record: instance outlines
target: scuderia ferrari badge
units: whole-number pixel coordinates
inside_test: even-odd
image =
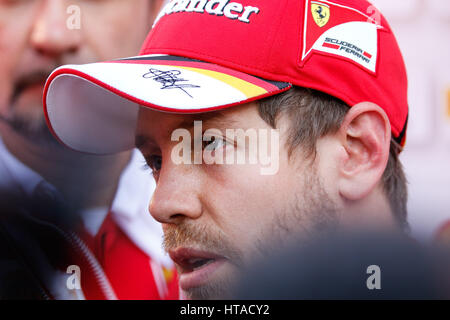
[[[380,21],[377,21],[364,12],[326,0],[316,1],[306,0],[305,15],[305,22],[303,40],[303,49],[301,59],[302,64],[313,54],[323,54],[335,56],[338,58],[354,63],[370,72],[375,73],[376,69],[378,54],[378,31],[384,29]]]

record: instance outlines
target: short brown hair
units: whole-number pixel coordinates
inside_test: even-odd
[[[288,116],[291,122],[291,126],[288,131],[287,143],[289,156],[297,147],[302,146],[306,152],[305,157],[314,157],[316,153],[316,143],[318,139],[328,134],[332,134],[338,131],[350,107],[340,100],[331,96],[316,90],[294,87],[284,93],[261,100],[259,106],[259,112],[261,117],[270,125],[275,128],[277,119],[282,114]],[[382,177],[382,183],[384,191],[396,220],[401,226],[406,227],[407,209],[406,205],[407,199],[407,183],[401,162],[398,156],[401,148],[393,139],[391,142],[389,159],[385,170]]]

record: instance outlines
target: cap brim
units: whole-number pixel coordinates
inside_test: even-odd
[[[282,92],[292,87],[289,83],[267,80],[207,62],[167,55],[150,55],[105,62],[82,65],[68,65],[56,69],[47,80],[44,91],[44,110],[49,128],[59,141],[72,149],[88,153],[109,154],[131,149],[134,145],[134,134],[139,107],[146,107],[166,112],[183,113],[195,113],[211,111],[249,102]]]

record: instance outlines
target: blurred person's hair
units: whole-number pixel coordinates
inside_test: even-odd
[[[316,142],[320,138],[338,131],[350,107],[340,100],[329,95],[315,90],[295,87],[287,92],[261,100],[259,106],[259,112],[262,118],[270,125],[275,128],[278,117],[283,115],[287,116],[290,121],[291,126],[288,130],[287,144],[289,157],[298,146],[303,148],[305,157],[314,159],[316,152]],[[388,162],[382,178],[382,186],[396,220],[403,227],[407,228],[407,182],[399,156],[402,147],[391,139],[390,153]]]

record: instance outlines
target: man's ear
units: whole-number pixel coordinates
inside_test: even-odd
[[[382,108],[375,104],[367,102],[362,102],[350,108],[339,130],[338,134],[345,151],[345,156],[339,166],[339,191],[341,196],[348,200],[359,200],[365,197],[375,189],[380,181],[387,164],[389,156],[391,136],[391,129],[389,120],[385,112]]]

